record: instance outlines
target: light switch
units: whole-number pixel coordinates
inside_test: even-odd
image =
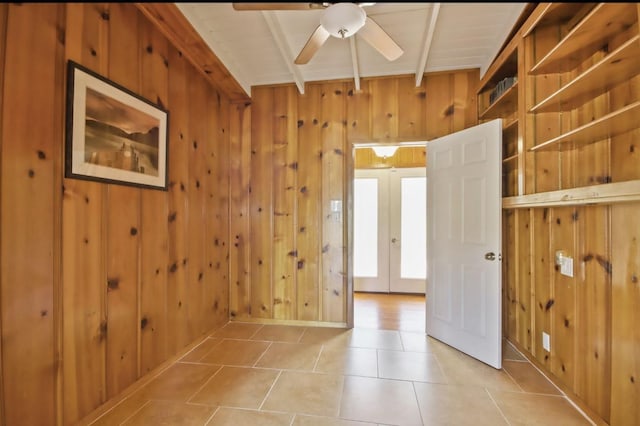
[[[570,257],[566,257],[566,256],[562,258],[562,261],[560,265],[560,270],[561,274],[571,277],[573,277],[573,259]]]

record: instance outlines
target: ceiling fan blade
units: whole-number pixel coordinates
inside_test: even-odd
[[[324,29],[320,24],[314,32],[310,37],[305,45],[293,63],[299,65],[308,63],[313,56],[326,41],[330,37],[330,33]]]
[[[253,10],[259,11],[264,10],[303,10],[324,9],[326,6],[322,3],[247,3],[240,2],[236,3],[232,3],[234,9],[238,11]]]
[[[389,35],[371,18],[367,17],[364,26],[356,33],[359,35],[387,59],[392,61],[400,57],[404,52]]]

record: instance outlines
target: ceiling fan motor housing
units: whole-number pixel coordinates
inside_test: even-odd
[[[325,9],[320,22],[323,28],[334,37],[339,38],[346,38],[355,34],[358,30],[364,26],[366,19],[366,12],[359,6],[354,3],[336,3]]]

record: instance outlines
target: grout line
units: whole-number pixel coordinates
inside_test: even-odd
[[[324,344],[322,344],[320,348],[320,350],[316,359],[314,365],[312,369],[313,372],[315,372],[321,356],[324,350]]]
[[[273,342],[269,342],[269,344],[262,353],[256,360],[253,365],[249,366],[253,368],[256,367],[257,367],[258,362],[263,358],[266,353],[271,347],[273,344]]]
[[[416,384],[413,380],[412,383],[412,388],[414,391],[414,395],[416,403],[418,408],[418,412],[420,416],[422,425],[426,425],[427,424],[424,419],[421,406],[418,399],[417,392],[415,385]]]
[[[199,387],[197,391],[196,391],[184,402],[189,403],[190,403],[192,398],[200,392],[212,379],[218,375],[220,371],[224,368],[223,366],[219,366],[219,368]],[[212,365],[217,365],[215,364],[209,364]]]
[[[518,387],[521,391],[523,393],[527,393],[517,380],[509,373],[507,369],[502,366],[502,370]]]
[[[217,414],[220,409],[219,405],[218,407],[215,408],[212,414],[209,418],[205,423],[204,426],[206,426],[210,424],[214,416]]]
[[[507,424],[507,425],[511,425],[511,424],[506,416],[489,391],[487,388],[484,388],[485,391],[501,415],[504,419]]]
[[[304,327],[303,331],[300,335],[295,343],[301,343],[302,338],[306,332],[308,328],[309,327]]]
[[[273,389],[280,378],[282,374],[282,370],[280,370],[276,378],[269,389],[263,400],[258,408],[259,411],[262,411],[262,407],[263,407],[266,401],[270,395]]]
[[[146,406],[150,404],[152,400],[151,399],[147,399],[147,401],[143,404],[136,410],[132,412],[129,416],[122,420],[119,424],[121,425],[125,424],[125,423],[139,412]]]

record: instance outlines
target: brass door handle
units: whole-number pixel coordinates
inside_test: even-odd
[[[489,252],[485,254],[485,259],[488,260],[492,261],[496,259],[495,253],[491,252]]]

